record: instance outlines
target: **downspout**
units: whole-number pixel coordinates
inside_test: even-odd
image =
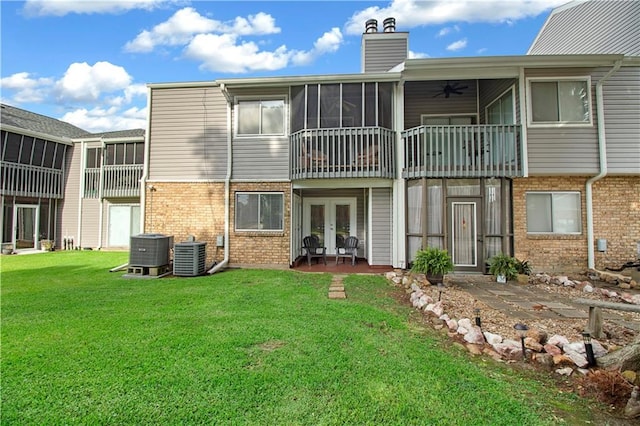
[[[104,184],[104,165],[105,159],[106,145],[103,138],[101,138],[101,162],[100,166],[99,189],[99,224],[98,245],[97,249],[99,250],[102,248],[103,238],[103,222],[104,198],[104,194],[103,190]]]
[[[614,73],[618,71],[622,64],[622,60],[618,60],[607,74],[596,83],[596,99],[597,117],[599,158],[600,173],[587,180],[585,190],[586,196],[587,230],[588,256],[588,269],[595,269],[594,231],[593,218],[593,199],[592,188],[593,184],[607,175],[608,170],[607,165],[605,123],[603,97],[603,85]]]
[[[519,94],[520,121],[521,133],[521,153],[520,153],[522,161],[522,177],[528,177],[529,172],[528,159],[528,145],[527,120],[525,115],[527,110],[525,77],[524,68],[520,66],[518,82]]]
[[[81,142],[80,163],[81,176],[80,183],[80,190],[78,196],[79,200],[78,205],[78,211],[77,236],[77,240],[73,238],[75,247],[81,247],[82,227],[82,216],[83,196],[85,189],[85,180],[84,175],[86,171],[86,162],[85,157],[86,143],[84,140]]]
[[[224,222],[224,259],[207,271],[207,274],[213,274],[221,270],[227,266],[229,259],[229,242],[230,212],[230,182],[232,174],[232,107],[233,101],[226,89],[226,85],[222,84],[220,86],[222,94],[224,95],[227,102],[227,171],[225,179],[225,206],[224,213],[225,217]]]
[[[143,173],[140,182],[140,232],[145,233],[146,200],[146,184],[148,177],[150,150],[150,145],[149,141],[150,137],[151,103],[151,88],[147,87],[147,123],[145,133],[145,140],[143,164]]]

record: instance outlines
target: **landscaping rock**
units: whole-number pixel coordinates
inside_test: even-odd
[[[564,345],[569,343],[568,339],[562,335],[558,335],[556,334],[549,338],[547,343],[554,345],[562,349]]]
[[[558,346],[548,343],[543,346],[543,347],[546,353],[550,354],[551,356],[562,355],[562,351]]]
[[[538,342],[534,339],[530,337],[526,337],[524,341],[525,343],[525,347],[532,350],[536,352],[542,352],[543,350],[543,345]]]
[[[470,343],[474,344],[483,345],[485,341],[484,337],[480,328],[480,327],[476,326],[472,326],[469,330],[464,336],[464,340]]]
[[[485,331],[483,334],[485,338],[486,342],[492,346],[496,344],[501,343],[503,340],[502,336],[489,332]]]
[[[521,347],[521,343],[513,340],[505,339],[503,342],[493,345],[494,350],[504,358],[507,359],[521,359],[523,355]]]
[[[583,368],[588,366],[588,362],[585,356],[575,351],[570,348],[565,347],[565,353],[564,355],[570,358],[577,367]]]
[[[548,336],[546,332],[541,330],[537,328],[532,328],[527,331],[526,336],[526,337],[530,338],[536,342],[540,344],[544,344],[547,340]]]
[[[483,352],[483,346],[482,344],[478,344],[469,343],[465,345],[467,346],[466,347],[469,352],[474,355],[481,355]]]
[[[553,367],[554,365],[553,356],[547,353],[535,353],[532,358],[534,361],[538,363],[547,367]]]
[[[570,376],[573,372],[573,368],[571,367],[567,367],[563,368],[555,370],[556,373],[560,375],[566,376]]]

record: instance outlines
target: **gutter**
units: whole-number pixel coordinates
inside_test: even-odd
[[[99,200],[99,212],[98,245],[97,249],[100,250],[102,249],[103,239],[103,222],[104,216],[103,212],[104,208],[104,195],[103,191],[104,181],[104,175],[105,151],[105,143],[103,138],[100,139],[101,145],[101,161],[100,165],[99,188],[99,192],[98,196]]]
[[[606,176],[608,172],[606,149],[606,139],[604,109],[603,96],[603,85],[614,73],[618,71],[622,64],[622,60],[618,60],[614,64],[613,68],[602,78],[596,83],[596,99],[597,117],[599,158],[600,173],[587,180],[585,190],[586,194],[587,224],[588,262],[588,269],[595,269],[594,231],[593,218],[593,194],[592,190],[593,184]]]
[[[220,84],[221,91],[227,102],[227,171],[225,179],[225,206],[224,213],[225,217],[224,222],[224,259],[207,271],[207,274],[211,275],[221,270],[227,266],[229,259],[229,238],[230,216],[230,182],[232,174],[232,108],[231,110],[233,101],[226,88],[225,84]]]
[[[151,88],[147,86],[147,115],[146,119],[147,127],[145,131],[144,142],[145,146],[143,164],[143,173],[140,182],[140,232],[144,234],[145,228],[146,204],[146,184],[148,177],[150,150],[150,144],[149,137],[150,139],[151,101]]]

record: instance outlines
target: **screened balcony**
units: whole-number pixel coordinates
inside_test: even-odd
[[[102,198],[140,197],[140,180],[142,176],[143,164],[128,164],[126,165],[105,165],[102,169],[98,168],[86,168],[84,174],[84,198],[100,198],[100,187],[102,181]]]
[[[519,125],[446,125],[444,126],[421,126],[402,131],[402,138],[404,145],[404,165],[402,173],[403,178],[434,177],[523,177],[521,151],[521,133]]]
[[[358,127],[356,128],[328,128],[303,130],[293,133],[290,137],[290,175],[292,180],[301,179],[320,179],[361,177],[366,178],[386,178],[393,179],[395,175],[395,132],[385,128],[377,127]]]
[[[62,199],[64,190],[63,185],[64,175],[62,170],[39,166],[2,161],[0,162],[1,176],[1,191],[2,195],[12,196]]]

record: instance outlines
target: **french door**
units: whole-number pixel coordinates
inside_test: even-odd
[[[16,250],[23,249],[36,249],[39,240],[38,236],[39,222],[39,206],[35,205],[29,205],[17,204],[14,206],[13,217],[13,243]]]
[[[304,199],[303,208],[303,235],[315,235],[319,238],[321,245],[327,247],[327,254],[334,255],[336,251],[336,247],[340,245],[342,241],[351,235],[355,236],[357,228],[356,217],[356,208],[357,202],[356,198],[308,198]]]
[[[482,253],[482,248],[481,233],[479,229],[481,222],[481,208],[482,204],[480,198],[461,198],[451,199],[448,200],[449,229],[450,241],[449,240],[450,253],[456,270],[465,271],[483,272],[483,266],[479,259]]]

